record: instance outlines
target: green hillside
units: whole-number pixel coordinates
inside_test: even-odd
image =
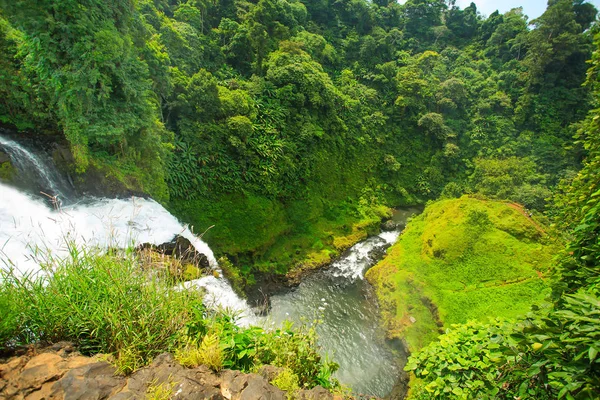
[[[489,318],[502,317],[511,318],[527,313],[532,305],[544,299],[550,292],[548,279],[554,256],[561,246],[550,237],[543,226],[528,216],[521,206],[511,203],[483,200],[464,196],[459,199],[441,200],[427,206],[422,214],[411,220],[400,239],[389,251],[387,256],[367,273],[367,279],[375,285],[389,336],[406,339],[411,350],[417,350],[435,339],[444,328],[471,320],[485,321]]]

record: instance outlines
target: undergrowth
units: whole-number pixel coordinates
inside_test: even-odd
[[[250,372],[268,364],[289,369],[297,378],[302,388],[309,388],[319,385],[333,389],[339,385],[331,376],[338,366],[318,353],[314,328],[301,327],[294,329],[288,324],[279,329],[267,331],[259,327],[241,327],[235,324],[236,319],[225,311],[209,310],[204,307],[201,292],[172,286],[168,280],[150,277],[139,265],[139,259],[133,251],[111,251],[107,253],[70,244],[67,258],[46,257],[41,274],[21,275],[14,271],[0,270],[0,351],[8,351],[18,345],[34,343],[46,344],[61,341],[73,341],[82,353],[90,355],[100,353],[112,355],[118,372],[128,374],[146,365],[157,355],[164,352],[173,352],[183,365],[193,367],[203,364],[216,371],[226,368]]]

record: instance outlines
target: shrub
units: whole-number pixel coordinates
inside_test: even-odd
[[[199,346],[195,344],[191,343],[182,349],[176,351],[175,357],[179,363],[187,367],[196,367],[200,365],[205,365],[216,372],[220,371],[223,367],[224,361],[223,346],[220,342],[219,336],[215,334],[206,334],[203,338]]]
[[[289,400],[293,399],[297,390],[299,390],[299,383],[298,376],[295,374],[288,368],[284,368],[270,383],[282,390],[287,392],[286,395],[287,399]]]

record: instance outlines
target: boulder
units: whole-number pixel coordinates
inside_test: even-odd
[[[296,398],[299,400],[333,400],[333,394],[326,389],[320,386],[317,386],[309,390],[300,390],[297,394]]]
[[[6,162],[10,162],[10,158],[8,154],[1,150],[0,151],[0,164],[2,164]]]
[[[105,399],[118,400],[144,400],[152,397],[155,393],[168,394],[169,399],[180,400],[208,399],[213,400],[285,400],[287,397],[285,392],[269,383],[280,372],[281,368],[268,366],[261,367],[260,374],[246,374],[239,371],[224,370],[218,375],[205,366],[186,368],[180,365],[171,354],[165,353],[157,356],[150,365],[139,370],[128,377],[116,375],[115,367],[99,357],[85,357],[78,353],[71,343],[61,343],[42,350],[33,350],[28,354],[11,358],[4,363],[0,362],[0,399],[5,400],[101,400]],[[319,386],[310,390],[301,390],[294,394],[297,398],[307,400],[334,400],[332,394]]]
[[[173,240],[157,245],[146,243],[140,245],[135,249],[141,257],[143,267],[150,270],[166,272],[171,276],[183,281],[193,280],[199,278],[204,273],[210,272],[210,265],[207,256],[197,251],[193,246],[189,240],[181,236],[177,235]]]

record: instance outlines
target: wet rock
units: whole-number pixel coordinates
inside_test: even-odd
[[[138,250],[150,249],[156,252],[176,258],[184,263],[189,263],[194,265],[201,269],[206,270],[210,269],[210,264],[206,255],[198,252],[187,238],[177,235],[171,241],[163,243],[159,245],[155,245],[148,243],[144,243],[137,247]]]
[[[197,251],[193,246],[189,240],[181,236],[177,235],[172,241],[163,243],[159,245],[154,245],[150,243],[146,243],[139,245],[136,249],[142,260],[142,264],[146,269],[164,272],[175,278],[183,281],[187,281],[199,278],[204,273],[209,273],[211,268],[207,256]]]
[[[2,164],[6,162],[10,162],[10,158],[9,155],[1,150],[0,151],[0,164]]]
[[[395,221],[391,220],[388,220],[381,223],[380,227],[382,231],[393,231],[397,229],[398,225]]]

